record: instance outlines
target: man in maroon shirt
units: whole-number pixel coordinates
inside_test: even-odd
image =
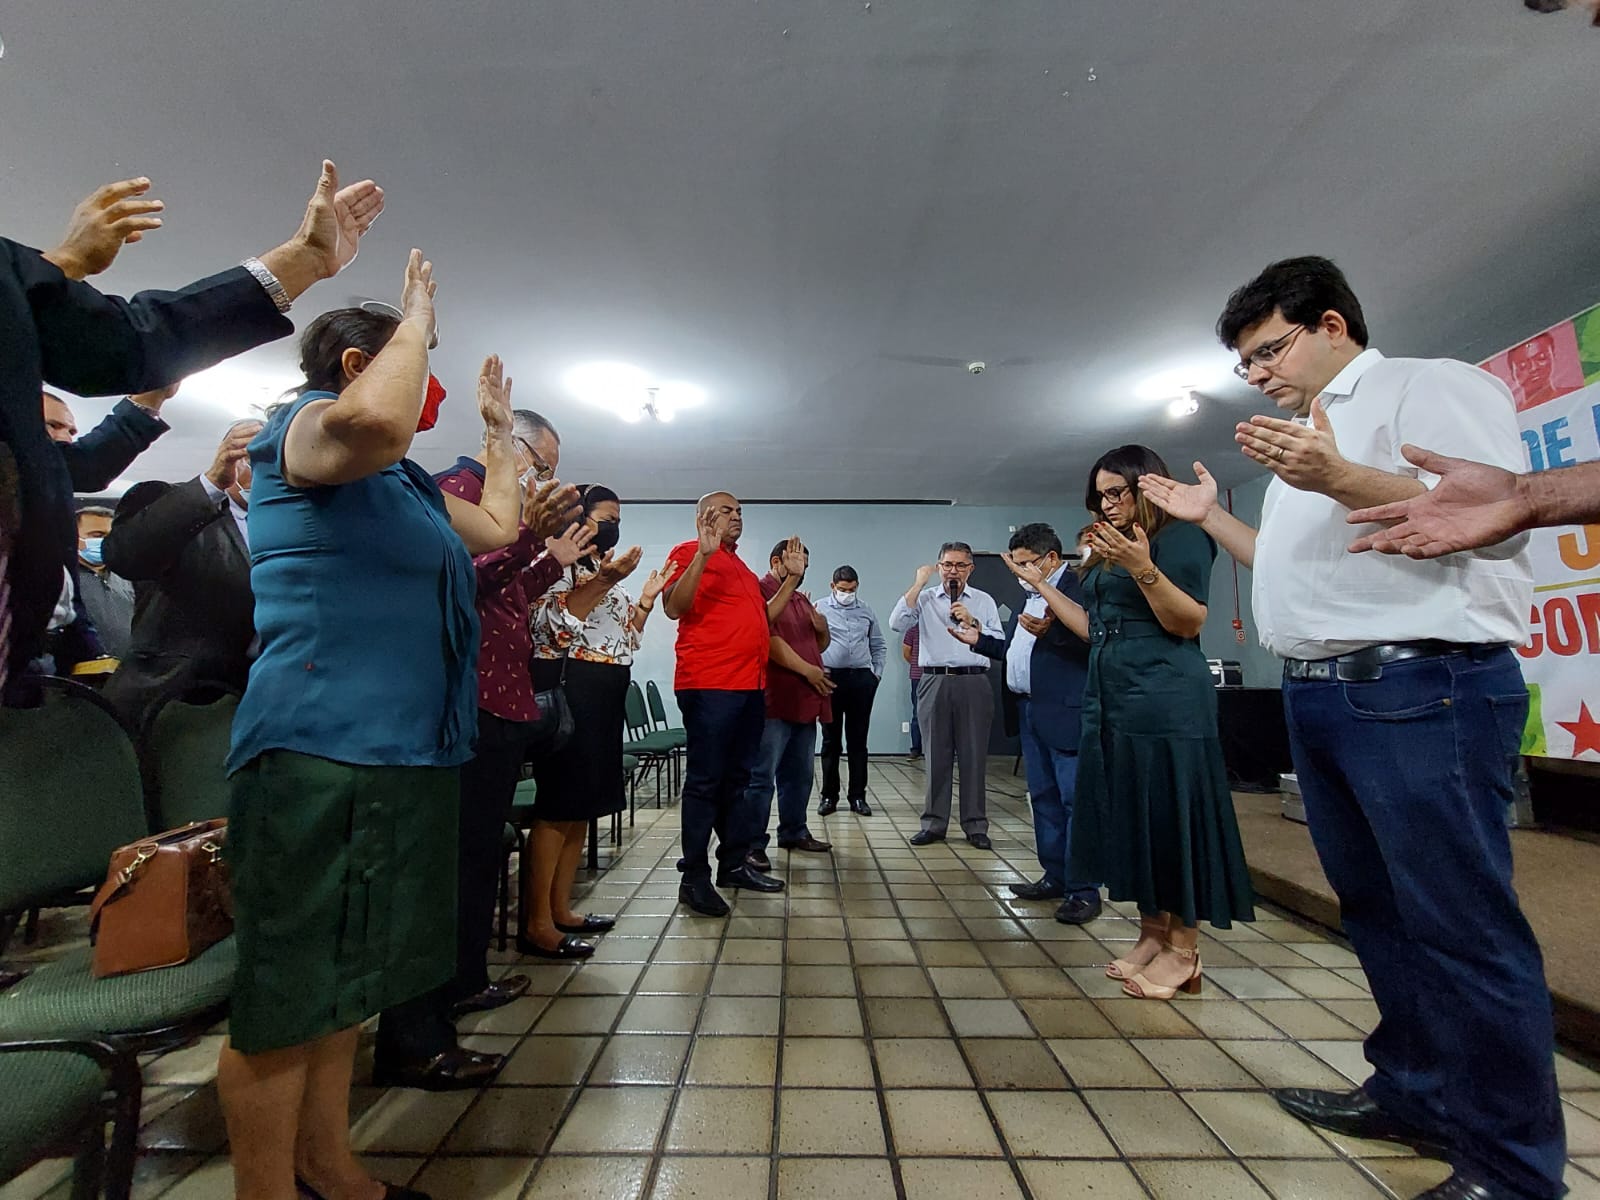
[[[809,566],[809,551],[795,538],[775,545],[769,557],[770,571],[759,583],[769,605],[779,604],[771,629],[765,728],[747,796],[756,831],[749,858],[752,865],[764,871],[772,868],[766,853],[773,797],[776,790],[779,811],[778,848],[826,853],[832,846],[813,837],[805,821],[814,779],[814,761],[818,723],[833,719],[829,695],[835,687],[822,668],[821,655],[831,640],[828,624],[806,596],[796,590],[804,575],[788,567],[797,551],[805,568]]]
[[[764,892],[783,891],[784,883],[751,867],[746,859],[757,831],[745,799],[765,723],[765,686],[776,601],[765,601],[757,576],[737,557],[737,541],[743,531],[741,506],[733,495],[721,491],[702,497],[697,508],[697,540],[681,543],[668,557],[682,568],[661,601],[668,617],[679,622],[675,692],[687,737],[685,772],[680,811],[683,847],[679,901],[707,916],[725,916],[730,909],[710,880],[709,847],[713,829],[718,836],[718,885]],[[793,565],[797,575],[805,568],[797,555]]]
[[[438,1091],[483,1086],[503,1065],[503,1056],[474,1052],[458,1045],[453,1021],[469,1013],[496,1008],[522,996],[531,982],[526,975],[509,975],[491,984],[486,967],[503,847],[503,832],[527,750],[527,730],[539,715],[528,667],[531,650],[529,607],[564,571],[562,557],[574,562],[582,549],[556,537],[576,520],[577,493],[554,479],[560,448],[559,436],[547,420],[530,410],[513,410],[512,444],[525,494],[521,533],[511,545],[476,558],[477,589],[476,606],[480,623],[478,735],[474,758],[462,766],[458,864],[457,965],[455,978],[441,988],[382,1013],[378,1034],[373,1081],[381,1086],[406,1086]],[[442,491],[477,504],[482,500],[487,465],[481,451],[435,477]]]

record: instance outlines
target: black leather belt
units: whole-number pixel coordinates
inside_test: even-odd
[[[1471,652],[1481,648],[1475,645],[1433,640],[1377,645],[1332,658],[1320,660],[1286,659],[1283,676],[1288,680],[1307,681],[1371,682],[1381,678],[1384,665],[1411,660]]]
[[[925,666],[921,668],[923,676],[934,675],[974,675],[987,673],[988,668],[984,666],[956,667]]]
[[[1163,636],[1170,637],[1168,631],[1157,620],[1136,618],[1113,618],[1108,622],[1092,624],[1089,633],[1089,641],[1096,644],[1105,642],[1108,638],[1143,638]]]

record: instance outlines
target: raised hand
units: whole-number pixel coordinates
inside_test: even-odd
[[[621,582],[633,573],[642,558],[642,548],[636,545],[632,547],[619,556],[613,551],[608,551],[598,565],[597,574],[605,584],[609,587]]]
[[[402,307],[403,319],[418,326],[426,337],[431,348],[436,326],[434,299],[437,286],[433,279],[433,266],[431,261],[424,261],[421,250],[413,248],[408,257],[402,292]]]
[[[159,412],[163,404],[177,394],[182,384],[181,380],[160,388],[132,395],[128,398],[134,403],[144,408]]]
[[[1300,490],[1327,494],[1350,464],[1339,452],[1332,428],[1319,398],[1313,402],[1310,412],[1311,425],[1260,415],[1236,426],[1236,440],[1245,456],[1266,467],[1286,483]]]
[[[1218,499],[1218,486],[1202,462],[1197,461],[1192,464],[1198,483],[1184,484],[1160,475],[1140,475],[1138,482],[1140,493],[1154,505],[1176,519],[1198,524],[1206,519],[1216,507]]]
[[[918,590],[926,587],[936,570],[935,566],[931,564],[924,564],[917,569],[915,580],[915,585]]]
[[[555,536],[579,520],[581,513],[580,501],[576,487],[572,485],[563,486],[559,480],[552,479],[541,483],[530,479],[526,488],[522,512],[522,523],[533,532],[536,537],[547,539]]]
[[[1133,525],[1133,538],[1125,536],[1108,522],[1098,522],[1093,527],[1090,536],[1090,544],[1094,551],[1112,564],[1120,565],[1132,575],[1146,574],[1153,566],[1148,539],[1142,527]]]
[[[727,526],[727,519],[713,510],[708,509],[697,517],[698,551],[701,556],[708,557],[714,553],[722,543]]]
[[[369,179],[340,189],[337,168],[331,160],[324,160],[321,175],[311,198],[301,225],[293,240],[313,256],[318,274],[323,278],[330,278],[348,266],[357,256],[360,241],[384,209],[384,191]]]
[[[653,602],[680,571],[680,564],[674,560],[668,560],[661,569],[653,570],[647,577],[641,589],[641,601]]]
[[[781,560],[787,575],[798,578],[803,575],[806,569],[806,553],[800,538],[792,535],[788,540],[782,552]]]
[[[571,566],[584,556],[586,550],[594,535],[592,530],[586,525],[573,522],[560,537],[551,537],[546,539],[546,549],[563,567]]]
[[[978,627],[963,625],[958,627],[946,627],[951,636],[971,647],[976,647],[982,632]]]
[[[503,375],[503,364],[498,355],[490,355],[483,363],[478,381],[477,393],[480,415],[483,419],[486,435],[491,441],[510,436],[512,426],[512,410],[511,406],[512,378]]]
[[[164,202],[145,197],[152,183],[147,177],[140,177],[103,185],[74,208],[61,244],[44,255],[69,277],[78,280],[103,272],[112,264],[123,245],[140,241],[146,232],[161,228],[162,220],[157,214],[164,210]]]
[[[1441,478],[1435,488],[1405,500],[1350,512],[1348,523],[1393,522],[1387,528],[1364,535],[1349,545],[1350,552],[1375,551],[1422,559],[1493,545],[1533,526],[1535,513],[1518,476],[1504,470],[1472,461],[1449,457],[1409,444],[1402,447],[1402,454],[1414,465]]]
[[[257,422],[232,428],[224,438],[210,467],[205,472],[206,478],[221,491],[225,492],[236,483],[238,466],[248,458],[248,444],[254,439],[263,427],[262,423]]]
[[[1037,564],[1036,560],[1025,564],[1017,562],[1009,551],[1001,553],[1000,557],[1005,564],[1018,579],[1030,584],[1037,589],[1047,578]]]

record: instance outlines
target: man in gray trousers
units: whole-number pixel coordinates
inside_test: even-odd
[[[977,849],[991,849],[986,812],[985,769],[994,702],[988,674],[990,657],[971,648],[956,632],[960,631],[987,648],[1003,646],[1004,635],[995,601],[985,592],[966,586],[975,561],[969,544],[949,541],[941,547],[937,566],[920,566],[913,584],[897,602],[888,625],[899,634],[917,623],[919,631],[918,661],[922,674],[917,710],[928,765],[925,806],[921,831],[910,839],[912,846],[944,841],[951,810],[953,766],[960,764],[960,820],[969,843]],[[941,580],[937,586],[928,586],[936,568]]]

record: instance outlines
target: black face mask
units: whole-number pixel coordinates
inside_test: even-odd
[[[589,546],[590,550],[597,555],[602,555],[616,547],[620,539],[620,520],[606,520],[597,522],[597,530]]]

